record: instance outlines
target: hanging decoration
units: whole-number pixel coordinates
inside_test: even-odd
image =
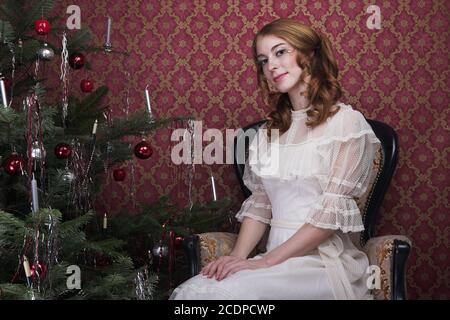
[[[86,148],[77,140],[72,143],[72,148],[71,167],[74,177],[71,185],[69,205],[71,205],[79,211],[88,211],[90,207],[90,194],[88,186],[88,181],[90,178],[87,171],[89,158],[88,160],[86,153]]]
[[[45,43],[44,42],[43,47],[42,47],[38,49],[37,54],[38,58],[44,60],[49,61],[53,59],[54,57],[54,52],[52,48],[47,45],[49,44]]]
[[[192,210],[193,204],[193,196],[192,192],[193,188],[193,178],[195,173],[194,152],[195,151],[194,146],[195,133],[194,128],[194,120],[190,119],[189,121],[188,119],[188,124],[187,128],[183,137],[183,141],[186,141],[187,138],[189,142],[191,147],[190,154],[191,158],[187,176],[188,182],[187,181],[188,187],[188,193],[189,209]]]
[[[130,162],[131,177],[130,186],[130,196],[133,209],[136,209],[136,190],[135,171],[135,159],[132,159]]]
[[[60,143],[56,145],[54,150],[55,156],[59,159],[65,159],[69,158],[72,152],[72,148],[69,144],[65,143]]]
[[[11,78],[4,78],[6,90],[9,92],[10,96],[10,104],[11,106],[14,96],[14,87],[13,85],[15,77],[16,59],[15,47],[12,43],[10,46],[11,58]]]
[[[93,80],[87,79],[83,79],[82,81],[81,79],[80,87],[82,92],[88,93],[93,91],[94,85]]]
[[[71,183],[74,179],[74,175],[72,171],[67,167],[66,167],[62,175],[62,180],[66,182]]]
[[[48,20],[43,19],[39,19],[34,21],[35,31],[40,35],[47,35],[50,31],[50,24]]]
[[[24,165],[24,161],[22,157],[18,154],[14,152],[11,156],[6,159],[3,166],[7,174],[12,175],[18,175],[19,173],[23,173]]]
[[[36,81],[38,79],[39,69],[40,63],[40,59],[36,59],[35,64],[35,71],[34,73]]]
[[[134,155],[140,159],[147,159],[153,154],[153,150],[149,143],[146,141],[144,140],[135,145],[134,150]]]
[[[117,168],[113,170],[113,177],[115,181],[120,182],[125,180],[126,176],[126,170],[123,168]]]
[[[47,237],[44,239],[46,248],[44,255],[43,261],[44,261],[41,265],[41,270],[43,270],[43,277],[55,264],[59,263],[59,250],[60,248],[58,244],[59,222],[58,220],[53,218],[49,214],[47,223],[45,224],[47,228]]]
[[[137,272],[134,282],[135,284],[135,291],[137,300],[152,300],[153,298],[153,292],[158,278],[150,276],[147,265],[146,267],[145,265],[144,269]]]
[[[160,244],[156,244],[153,248],[152,252],[155,257],[167,257],[169,252],[168,246],[161,243]]]
[[[27,158],[34,161],[28,161],[27,172],[28,180],[28,184],[30,188],[30,200],[32,203],[32,210],[35,214],[39,210],[38,193],[37,180],[36,182],[35,174],[39,169],[40,174],[41,190],[44,191],[44,185],[42,182],[44,181],[45,153],[43,142],[42,124],[41,119],[40,105],[38,100],[38,96],[34,93],[33,93],[26,97],[25,102],[27,113],[26,144],[27,142]]]
[[[91,169],[94,158],[96,147],[96,135],[98,123],[95,119],[92,130],[92,139],[88,146],[82,145],[79,140],[74,140],[72,143],[72,150],[71,163],[74,176],[73,182],[71,184],[72,188],[70,194],[70,201],[69,205],[73,205],[78,211],[89,211],[92,207],[92,197],[90,192],[89,183],[92,183]]]
[[[61,62],[61,66],[60,70],[61,72],[60,79],[61,79],[63,83],[62,102],[62,114],[63,126],[66,126],[66,121],[68,113],[68,89],[69,85],[68,78],[68,59],[67,38],[65,30],[63,33],[62,40]]]
[[[180,236],[175,236],[174,245],[176,249],[180,249],[182,246],[184,239],[184,237]]]
[[[45,276],[47,271],[47,267],[45,263],[40,261],[36,261],[31,267],[31,276],[33,279],[38,278],[41,280],[46,277]]]
[[[34,160],[40,160],[41,158],[45,158],[46,154],[44,147],[39,145],[41,144],[37,140],[32,143],[31,158]]]
[[[69,65],[74,69],[80,69],[84,66],[85,62],[85,56],[81,53],[75,52],[77,53],[72,53],[69,57]]]

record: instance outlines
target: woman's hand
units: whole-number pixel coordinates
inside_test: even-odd
[[[270,267],[263,258],[254,260],[250,260],[234,256],[222,256],[216,260],[211,262],[202,269],[200,273],[210,278],[214,276],[218,282],[230,275],[235,273],[241,270],[250,269],[256,269]]]

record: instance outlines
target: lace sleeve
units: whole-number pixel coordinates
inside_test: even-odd
[[[252,173],[248,173],[250,168],[246,166],[244,173],[244,183],[249,189],[253,193],[243,203],[240,210],[236,215],[237,221],[242,222],[244,217],[248,217],[261,222],[268,224],[270,224],[270,220],[272,215],[272,208],[270,202],[262,184],[259,177]]]
[[[317,149],[323,161],[324,167],[329,168],[328,173],[323,179],[323,193],[312,207],[307,222],[318,227],[330,229],[340,229],[344,232],[358,232],[364,230],[361,214],[354,198],[362,196],[367,189],[372,168],[374,156],[380,142],[361,113],[351,109],[330,124],[330,129],[323,140],[318,143]]]
[[[247,159],[245,165],[243,177],[243,181],[246,186],[252,193],[243,203],[240,210],[236,215],[237,221],[242,222],[245,216],[253,219],[264,223],[269,224],[272,216],[272,208],[269,199],[267,195],[260,177],[253,172]],[[250,146],[250,154],[249,158],[251,158],[251,153],[254,152],[254,148]],[[251,142],[254,144],[256,141]]]

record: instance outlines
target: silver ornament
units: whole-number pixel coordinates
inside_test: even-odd
[[[73,181],[74,177],[74,175],[70,170],[66,169],[62,176],[63,181],[67,182],[69,183]]]
[[[46,155],[45,150],[43,147],[41,148],[38,141],[34,141],[32,145],[31,156],[32,159],[36,159],[37,160],[42,158],[43,159],[44,159]]]
[[[166,257],[168,255],[168,251],[169,251],[167,246],[165,245],[155,245],[153,248],[152,252],[155,258],[156,257],[161,257],[159,256]]]
[[[54,53],[53,49],[49,47],[47,43],[44,43],[44,46],[38,50],[37,54],[39,58],[45,60],[49,61],[53,59],[54,55]]]

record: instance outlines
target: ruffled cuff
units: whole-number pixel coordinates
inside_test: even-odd
[[[244,217],[248,217],[266,224],[270,224],[272,206],[266,200],[265,202],[266,196],[264,195],[253,194],[244,201],[239,212],[235,216],[238,221],[241,222],[243,221]]]
[[[305,222],[320,228],[337,230],[338,229],[342,230],[344,233],[349,232],[359,232],[364,230],[364,227],[360,211],[355,201],[352,197],[338,194],[324,193],[319,201],[311,207],[311,211]]]

